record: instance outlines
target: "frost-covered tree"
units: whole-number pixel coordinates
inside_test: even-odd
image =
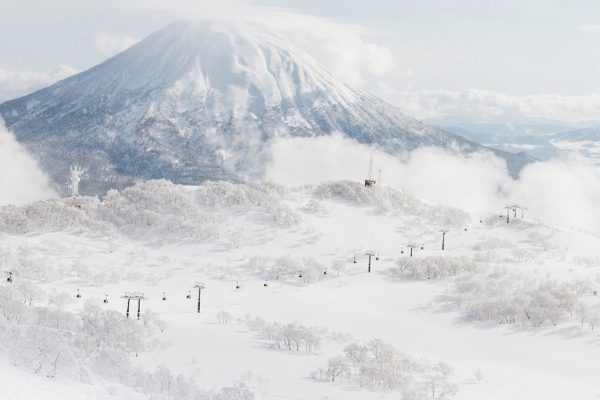
[[[219,324],[228,324],[233,320],[233,316],[229,313],[226,311],[221,311],[216,315],[216,319]]]
[[[347,345],[344,349],[343,355],[330,358],[326,367],[315,370],[310,375],[315,379],[333,381],[345,380],[362,388],[401,392],[402,398],[419,400],[432,399],[450,399],[457,393],[457,386],[452,380],[452,368],[444,363],[433,364],[424,359],[415,359],[399,351],[389,344],[377,338],[366,343],[354,342]]]
[[[421,217],[425,220],[439,226],[456,227],[463,227],[470,218],[468,214],[458,209],[428,204],[419,199],[407,191],[381,186],[366,188],[358,182],[347,181],[326,182],[315,188],[314,194],[317,198],[335,200],[346,202],[360,206],[374,207],[380,213],[402,213]]]
[[[207,182],[193,190],[164,180],[154,180],[141,182],[120,191],[110,190],[102,200],[95,197],[80,196],[76,199],[52,199],[20,206],[0,207],[0,231],[13,233],[52,232],[76,228],[91,229],[111,235],[121,234],[127,236],[151,235],[177,239],[187,239],[203,241],[217,239],[231,235],[230,242],[235,245],[242,245],[238,230],[228,225],[228,215],[224,211],[234,212],[239,210],[254,211],[268,223],[283,227],[295,226],[301,220],[298,213],[285,204],[286,190],[276,185],[266,184],[257,185],[235,184],[228,182]]]
[[[252,399],[252,391],[245,388],[232,388],[212,394],[200,388],[192,379],[177,375],[163,367],[150,371],[141,370],[133,365],[128,355],[155,348],[157,343],[153,336],[160,323],[151,313],[146,313],[141,322],[129,319],[118,313],[86,303],[80,313],[71,313],[56,307],[37,306],[34,301],[31,306],[23,302],[19,287],[0,286],[0,333],[2,340],[0,355],[7,357],[14,364],[49,378],[64,377],[90,382],[94,374],[106,379],[131,387],[152,399],[171,400],[214,400],[219,398],[240,399]],[[222,394],[237,397],[218,397]]]
[[[400,274],[418,280],[430,279],[434,280],[443,279],[456,276],[460,274],[471,273],[477,270],[478,266],[473,260],[466,257],[435,257],[434,256],[419,258],[401,258],[396,261]]]
[[[327,336],[327,329],[322,327],[314,326],[305,326],[297,322],[293,322],[284,324],[276,322],[268,322],[260,317],[253,317],[248,314],[245,318],[246,325],[250,330],[258,332],[262,338],[271,343],[271,346],[281,349],[293,351],[304,351],[309,353],[320,351],[323,341]]]

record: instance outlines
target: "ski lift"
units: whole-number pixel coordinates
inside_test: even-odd
[[[80,290],[78,288],[77,291],[76,298],[81,298]]]
[[[7,272],[8,275],[7,280],[8,283],[12,283],[13,281],[12,274],[14,273],[10,272]]]
[[[165,292],[163,292],[163,295],[162,300],[165,301],[167,300]]]
[[[188,289],[188,292],[186,296],[187,299],[191,299],[191,293]]]
[[[103,303],[106,304],[108,303],[108,296],[106,293],[104,300],[103,298]]]

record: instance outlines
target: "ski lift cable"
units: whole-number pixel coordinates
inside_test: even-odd
[[[108,288],[103,292],[87,289],[89,288],[79,288],[72,286],[68,286],[64,284],[54,286],[58,288],[65,290],[67,292],[71,290],[76,289],[76,294],[77,298],[83,298],[82,294],[88,294],[92,295],[104,303],[108,303],[106,300],[109,298],[120,298],[123,292],[121,290],[114,288]],[[165,315],[172,314],[195,314],[195,312],[189,311],[181,311],[173,309],[168,309],[152,313]],[[359,272],[348,275],[350,276],[366,274],[365,272]],[[28,279],[32,279],[28,276],[24,275],[19,275],[27,278]],[[165,292],[161,290],[159,292],[164,294]],[[162,298],[162,295],[155,298]],[[150,297],[145,296],[146,300]],[[291,278],[294,275],[290,275]]]
[[[86,288],[76,288],[78,293],[87,293],[96,296],[102,300],[106,300],[108,298],[118,298],[122,293],[122,291],[118,289],[109,289],[102,292],[97,291]],[[195,312],[189,311],[161,310],[155,314],[192,314]],[[26,274],[16,271],[15,276],[18,277],[22,277],[33,281],[37,281],[40,279],[35,278],[28,274]],[[240,275],[247,279],[242,280],[243,283],[251,278],[257,277],[255,273],[248,273]],[[68,286],[63,284],[60,285],[54,285],[67,290],[68,291],[73,290],[75,285]],[[600,286],[592,281],[586,282],[590,287],[594,287],[600,291]],[[365,275],[367,272],[361,271],[347,274],[347,276]],[[275,281],[280,275],[273,279],[268,279],[264,282]],[[190,289],[186,289],[182,293],[189,293]],[[293,277],[294,273],[290,273],[288,277]],[[160,290],[158,291],[164,294],[164,291]],[[337,276],[332,275],[334,280]],[[162,295],[155,298],[162,298]]]

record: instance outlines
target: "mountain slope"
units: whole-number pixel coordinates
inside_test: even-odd
[[[596,126],[579,129],[560,132],[549,136],[548,139],[549,143],[564,152],[569,153],[575,153],[581,155],[590,162],[596,165],[600,165],[600,126]]]
[[[238,179],[261,175],[268,155],[268,139],[283,135],[317,136],[337,131],[362,143],[375,144],[394,155],[426,145],[472,151],[483,148],[475,143],[426,125],[401,113],[398,109],[371,95],[350,88],[306,54],[276,34],[253,25],[198,21],[179,21],[168,26],[121,53],[90,69],[32,94],[0,105],[0,114],[20,141],[38,157],[42,165],[57,182],[63,181],[69,164],[82,164],[88,171],[86,192],[100,192],[111,186],[121,186],[139,178],[166,178],[179,183],[195,183],[205,179]],[[516,173],[528,160],[527,156],[494,151],[500,156],[506,158],[511,172]]]

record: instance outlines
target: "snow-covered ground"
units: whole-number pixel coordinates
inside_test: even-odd
[[[410,398],[399,389],[365,384],[357,371],[341,373],[333,383],[314,374],[352,343],[365,343],[377,338],[422,363],[418,373],[406,364],[399,369],[404,386],[413,378],[425,389],[415,398],[498,399],[594,399],[600,395],[596,363],[598,348],[598,298],[593,293],[599,286],[600,238],[516,216],[508,225],[497,209],[481,215],[425,203],[408,193],[382,187],[366,188],[357,183],[339,182],[286,189],[275,185],[238,185],[212,182],[200,187],[182,187],[159,181],[142,183],[101,200],[89,198],[56,200],[0,209],[0,266],[13,274],[13,281],[0,285],[3,302],[0,306],[0,383],[4,399],[89,399],[188,398],[180,383],[191,377],[207,398],[232,399],[258,399],[385,399]],[[66,366],[53,368],[52,344],[43,358],[51,360],[38,369],[35,357],[43,353],[40,342],[32,325],[54,329],[46,310],[58,310],[79,319],[60,332],[63,337],[78,338],[64,343],[80,372]],[[278,348],[263,328],[252,327],[253,316],[284,324],[295,321],[317,336],[320,345],[311,351]],[[458,388],[456,394],[428,390],[438,361],[453,367],[445,382]],[[123,322],[126,304],[124,292],[144,292],[141,321]],[[148,336],[142,342],[113,347],[102,343],[102,338],[120,334],[120,323],[127,335]],[[104,363],[102,347],[114,357],[121,352],[132,365]],[[145,377],[128,380],[133,371],[160,371],[147,386]],[[203,282],[201,313],[196,313],[197,282]],[[91,318],[113,321],[93,331]],[[445,251],[441,251],[441,229],[448,229]],[[17,317],[36,307],[37,317]],[[367,273],[368,252],[373,252],[372,271]],[[118,312],[118,318],[100,314],[110,310]],[[416,245],[410,258],[408,244]],[[393,372],[376,370],[377,376]],[[132,317],[138,306],[132,302]]]

